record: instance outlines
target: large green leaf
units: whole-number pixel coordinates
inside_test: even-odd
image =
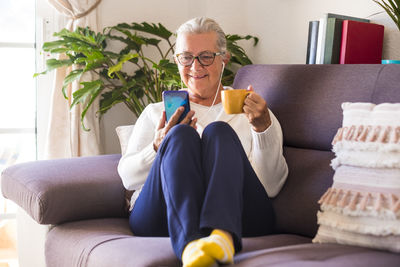
[[[35,73],[33,74],[33,78],[38,77],[36,76],[47,74],[47,70],[44,70],[46,71]]]
[[[73,62],[75,64],[81,64],[85,65],[89,63],[89,61],[86,56],[75,56]]]
[[[248,57],[245,52],[242,48],[234,44],[228,44],[228,50],[230,51],[232,58],[231,57],[232,62],[237,63],[244,66],[245,65],[252,64],[252,62]]]
[[[117,26],[110,28],[124,34],[128,39],[140,47],[145,44],[146,44],[146,41],[141,38],[142,37],[135,35],[137,34],[132,34],[129,30]],[[116,39],[118,39],[117,37]]]
[[[70,49],[66,47],[58,47],[60,48],[55,48],[50,50],[49,52],[52,54],[58,54],[65,53],[70,51]]]
[[[90,45],[95,46],[97,45],[95,38],[92,36],[96,34],[95,33],[87,28],[82,28],[78,27],[75,31],[70,31],[66,29],[63,29],[59,32],[54,34],[54,36],[62,38],[66,40],[68,40],[72,41],[72,40],[76,41]]]
[[[43,44],[42,49],[47,52],[48,52],[56,48],[59,48],[65,46],[66,43],[65,40],[55,40],[57,41],[46,42]]]
[[[73,61],[70,59],[61,60],[53,59],[48,59],[46,62],[47,71],[51,71],[58,68],[66,66],[69,66],[73,64]]]
[[[121,91],[121,90],[116,89],[116,90],[106,92],[102,94],[102,97],[100,101],[100,107],[98,112],[101,114],[103,114],[105,113],[115,105],[119,103],[121,103],[125,101],[125,99],[126,99]]]
[[[126,44],[127,45],[125,49],[126,50],[121,50],[121,52],[119,53],[125,54],[129,53],[132,50],[139,52],[141,48],[141,45],[137,44],[127,37],[126,38],[119,36],[117,36],[109,34],[108,37],[112,40],[117,40]],[[122,51],[123,51],[127,51],[123,53]]]
[[[109,36],[114,39],[125,43],[130,47],[128,48],[132,49],[136,51],[139,51],[142,45],[147,45],[158,46],[158,45],[161,41],[160,39],[154,38],[149,38],[139,35],[136,32],[132,33],[129,31],[134,29],[133,28],[127,24],[119,24],[119,25],[112,27],[108,28],[110,29],[108,35]],[[127,36],[126,38],[119,36],[112,35],[110,31],[115,30]]]
[[[157,64],[153,64],[153,68],[158,69],[161,73],[160,77],[159,77],[163,83],[167,85],[168,87],[174,85],[179,85],[180,83],[180,77],[178,68],[176,64],[169,61],[170,60],[163,59]]]
[[[160,39],[152,38],[148,38],[142,37],[142,38],[146,43],[148,45],[158,46],[158,45],[161,41]]]
[[[89,61],[93,61],[100,60],[104,59],[104,53],[103,55],[102,51],[96,49],[94,50],[87,51],[87,53],[85,55]]]
[[[245,52],[243,48],[237,44],[237,41],[244,40],[248,40],[252,39],[254,40],[254,44],[255,46],[258,42],[258,38],[249,35],[245,36],[233,35],[227,35],[227,50],[230,52],[231,56],[231,62],[234,63],[241,65],[245,65],[252,64],[252,62],[248,57]]]
[[[226,37],[228,43],[232,42],[236,43],[237,41],[244,40],[249,40],[253,39],[253,46],[256,46],[258,44],[259,38],[250,35],[242,36],[235,34],[227,34]]]
[[[100,80],[93,80],[95,81],[83,82],[80,83],[83,87],[79,89],[73,93],[73,101],[71,105],[71,108],[77,104],[79,103],[83,104],[94,95],[97,91],[102,89],[104,83]]]
[[[137,23],[133,23],[130,25],[126,24],[126,23],[122,25],[120,24],[117,26],[123,27],[127,29],[131,29],[136,31],[145,32],[162,38],[167,40],[172,36],[172,32],[168,30],[160,23],[157,24],[153,23],[150,24],[146,22],[142,22],[141,24]]]
[[[106,35],[100,33],[96,33],[98,34],[95,37],[95,41],[97,44],[101,44],[103,49],[106,47],[106,37],[107,39]]]
[[[150,82],[149,77],[143,70],[142,68],[138,69],[137,69],[132,76],[131,79],[135,80],[136,84],[142,86],[142,87],[146,87],[146,85]]]
[[[101,86],[97,87],[96,88],[92,90],[88,103],[85,106],[84,104],[84,108],[81,114],[81,123],[82,127],[85,131],[89,131],[91,129],[87,129],[84,124],[84,117],[85,117],[88,110],[93,103],[99,95],[101,92],[103,88],[102,84]]]
[[[67,97],[65,90],[68,84],[69,84],[74,81],[78,79],[82,76],[83,72],[83,70],[82,69],[78,69],[70,72],[64,79],[63,84],[62,91],[64,98],[68,99],[68,95]]]
[[[83,72],[83,70],[81,69],[76,69],[78,70],[74,70],[69,73],[64,79],[64,84],[68,84],[80,78]]]
[[[130,53],[130,54],[123,55],[119,61],[115,65],[110,67],[108,71],[108,76],[112,78],[113,77],[113,73],[120,71],[122,68],[124,63],[134,58],[140,56],[137,54]]]
[[[87,61],[85,66],[84,71],[85,72],[97,69],[102,68],[105,66],[108,61],[106,58],[103,58],[98,60],[92,61]]]

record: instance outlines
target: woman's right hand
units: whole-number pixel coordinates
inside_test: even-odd
[[[184,106],[180,106],[171,117],[167,124],[166,121],[166,115],[164,110],[163,112],[158,125],[153,143],[154,150],[157,152],[159,147],[161,144],[164,138],[172,127],[177,124],[178,120],[183,112],[184,112]],[[197,118],[193,118],[195,112],[191,109],[186,116],[180,123],[181,124],[187,124],[196,129],[196,126]]]

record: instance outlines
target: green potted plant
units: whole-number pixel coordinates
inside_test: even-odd
[[[399,30],[400,32],[400,0],[373,0],[373,1],[381,6],[390,17],[393,21]],[[400,64],[400,60],[382,60],[383,65],[384,64]]]
[[[400,31],[400,0],[373,0],[373,1],[381,6],[386,12],[394,22]]]
[[[44,43],[43,50],[53,55],[66,54],[66,59],[51,58],[46,61],[46,71],[34,75],[40,75],[61,67],[70,66],[75,66],[73,70],[65,77],[62,90],[66,98],[65,89],[72,81],[79,80],[87,72],[95,74],[93,80],[80,82],[80,88],[74,92],[71,107],[78,104],[83,105],[83,111],[81,115],[81,120],[84,130],[83,120],[88,109],[93,103],[96,98],[101,97],[98,112],[102,115],[115,105],[122,102],[138,117],[147,104],[161,101],[163,90],[176,90],[181,87],[181,83],[177,65],[173,62],[174,44],[173,40],[174,34],[160,23],[156,24],[144,22],[142,23],[122,23],[112,27],[107,27],[101,32],[96,33],[88,28],[78,28],[74,31],[62,30],[53,35],[59,38],[54,41]],[[235,71],[238,67],[252,63],[242,47],[237,42],[241,40],[252,40],[256,46],[259,38],[249,35],[243,36],[235,35],[227,35],[227,48],[231,55],[231,60],[224,72],[222,81],[223,85],[230,85],[233,81]],[[108,48],[111,42],[118,42],[123,46],[117,53]],[[158,55],[149,58],[149,46],[158,51]]]

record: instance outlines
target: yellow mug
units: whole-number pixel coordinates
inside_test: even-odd
[[[245,89],[234,89],[232,90],[223,90],[221,91],[222,103],[223,106],[226,114],[236,114],[243,113],[244,100],[250,92],[251,91],[249,91]]]

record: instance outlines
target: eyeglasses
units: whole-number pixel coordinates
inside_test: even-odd
[[[177,61],[183,66],[191,66],[193,63],[196,58],[202,66],[209,66],[214,63],[215,56],[221,55],[225,54],[223,52],[219,52],[215,53],[207,51],[202,51],[198,56],[194,56],[191,54],[186,52],[178,54],[176,54]]]

